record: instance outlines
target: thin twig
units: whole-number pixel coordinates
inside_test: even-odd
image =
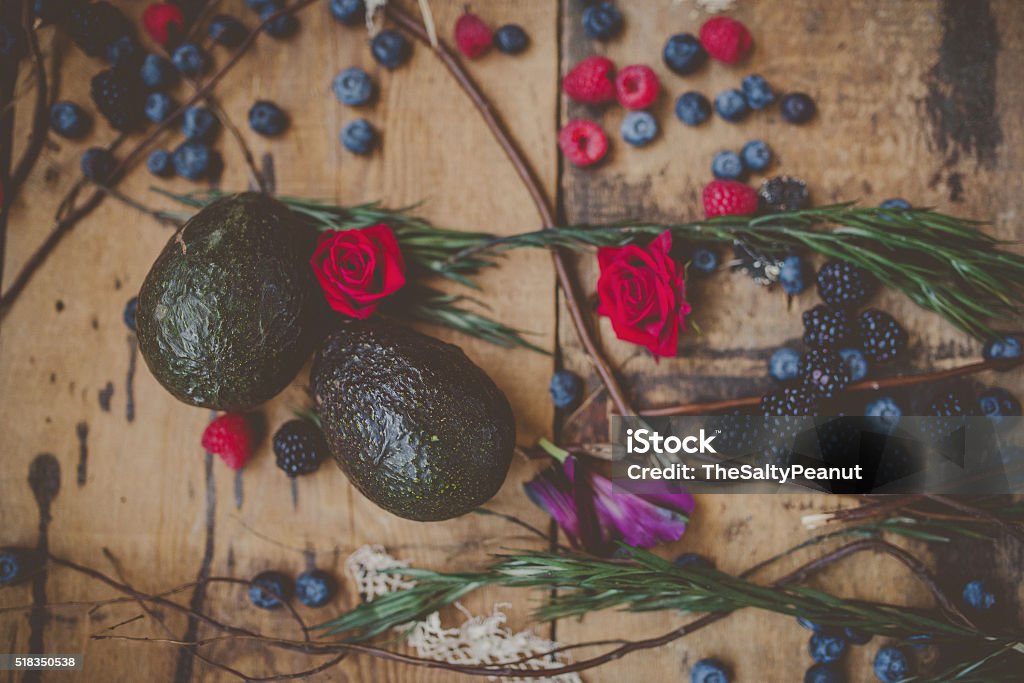
[[[527,190],[540,215],[545,230],[557,227],[555,219],[543,190],[532,168],[508,133],[497,113],[479,88],[463,67],[460,61],[443,42],[438,41],[435,52],[477,109],[494,137],[509,159]],[[600,349],[581,306],[577,288],[562,250],[551,250],[558,281],[565,295],[566,303],[577,334],[619,414],[633,414],[629,403],[610,366]],[[412,34],[425,45],[430,45],[430,37],[421,23],[393,3],[386,5],[386,14],[402,28]]]
[[[36,84],[36,96],[28,144],[10,177],[10,182],[3,200],[9,207],[27,179],[40,155],[47,136],[48,122],[48,105],[49,89],[43,57],[39,47],[37,35],[32,24],[32,13],[27,2],[23,6],[23,30],[31,53]]]
[[[981,361],[949,369],[913,375],[903,375],[881,379],[867,380],[848,386],[845,391],[852,392],[878,391],[884,389],[899,388],[952,379],[991,370],[1009,370],[1024,363],[1024,357],[1019,358]],[[761,395],[707,402],[701,402],[641,410],[639,414],[647,417],[682,415],[707,415],[731,409],[755,407],[760,404]]]

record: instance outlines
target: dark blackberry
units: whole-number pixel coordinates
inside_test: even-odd
[[[760,439],[757,461],[761,463],[783,466],[790,462],[795,439],[803,431],[813,426],[813,421],[807,420],[816,414],[817,408],[811,397],[803,387],[793,387],[774,391],[762,397],[760,408],[763,418],[762,435],[767,438]]]
[[[814,416],[818,415],[818,409],[813,395],[804,387],[786,387],[786,388],[770,392],[762,397],[760,407],[762,415],[766,417],[784,417],[788,416],[803,417]]]
[[[877,283],[870,274],[854,265],[843,261],[829,261],[821,267],[818,274],[817,281],[819,295],[824,302],[834,307],[853,308],[861,306],[873,295],[877,288]]]
[[[707,429],[713,433],[718,430],[716,445],[718,452],[730,457],[736,457],[752,453],[757,449],[762,432],[764,420],[761,416],[736,412],[731,414],[717,416],[709,420]]]
[[[273,437],[273,445],[277,466],[291,477],[311,473],[317,470],[327,451],[327,447],[321,431],[309,421],[298,419],[293,419],[281,426]]]
[[[114,67],[100,72],[91,79],[91,96],[99,112],[105,117],[112,127],[118,130],[128,132],[140,129],[145,121],[145,108],[146,92],[136,68]]]
[[[121,36],[130,35],[134,33],[131,23],[122,11],[104,0],[98,2],[77,4],[71,7],[67,29],[73,42],[88,55],[92,57],[105,56],[108,47]]]
[[[804,209],[809,206],[809,194],[806,184],[802,180],[788,176],[777,176],[764,181],[758,191],[760,202],[760,210],[765,213],[774,213]]]
[[[803,340],[808,347],[827,348],[834,347],[852,336],[851,324],[845,311],[830,308],[824,305],[819,305],[803,313],[802,317],[804,328]]]
[[[833,398],[845,389],[850,382],[849,369],[840,354],[830,349],[812,348],[800,357],[799,370],[804,386],[813,396],[825,398]]]
[[[45,24],[66,24],[74,8],[79,7],[85,4],[85,0],[34,0],[33,5],[33,13],[37,17]]]
[[[862,339],[862,343],[865,354],[870,360],[878,362],[886,362],[899,359],[905,352],[908,341],[907,332],[888,314],[876,309],[868,309],[861,314],[858,320],[859,332]]]

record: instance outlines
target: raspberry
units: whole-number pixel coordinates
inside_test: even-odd
[[[824,305],[818,305],[802,314],[804,329],[803,341],[808,347],[834,347],[851,336],[851,326],[846,312],[836,309],[832,309]]]
[[[155,3],[147,6],[142,15],[142,21],[144,29],[153,40],[162,45],[174,42],[184,34],[185,19],[181,9],[170,3]]]
[[[615,86],[612,81],[612,74],[614,70],[614,63],[608,58],[601,56],[592,56],[581,61],[566,74],[562,82],[562,87],[567,96],[574,101],[586,104],[597,104],[612,101],[615,97]]]
[[[277,466],[291,477],[312,473],[318,469],[327,451],[327,447],[321,432],[314,424],[305,420],[295,419],[287,422],[279,428],[273,438],[273,446]]]
[[[576,166],[585,167],[596,163],[604,157],[607,151],[608,145],[607,137],[598,124],[592,121],[581,119],[573,119],[568,122],[559,133],[559,145],[566,158]]]
[[[705,214],[707,218],[732,215],[743,216],[750,216],[755,214],[758,208],[758,195],[754,189],[740,182],[732,180],[714,180],[705,187],[702,195]]]
[[[617,99],[620,104],[629,109],[645,109],[655,101],[660,91],[660,84],[654,71],[646,65],[631,65],[620,70],[615,79],[615,87]]]
[[[750,33],[742,23],[727,17],[714,17],[705,22],[699,33],[700,42],[709,56],[722,62],[732,64],[740,61],[748,55],[752,46],[752,39]]]
[[[460,52],[468,58],[475,59],[486,53],[493,43],[493,32],[479,16],[467,11],[456,21],[454,32],[455,42]]]
[[[232,470],[239,470],[251,455],[251,446],[252,440],[248,424],[245,416],[237,413],[226,413],[221,415],[207,425],[203,433],[201,443],[206,451],[219,455]]]

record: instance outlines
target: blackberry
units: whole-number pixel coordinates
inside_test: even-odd
[[[318,608],[326,605],[335,593],[337,585],[335,580],[329,573],[315,569],[300,574],[297,578],[295,588],[295,594],[300,603],[308,607]]]
[[[65,25],[69,19],[74,8],[79,7],[85,4],[84,0],[34,0],[33,5],[33,13],[37,17],[45,24],[58,24]]]
[[[967,418],[975,414],[976,401],[964,385],[955,385],[934,396],[925,413],[930,419],[921,421],[917,426],[925,442],[934,445],[941,445],[953,434],[967,425]]]
[[[760,409],[763,416],[768,417],[808,417],[817,415],[817,407],[812,395],[803,387],[786,387],[786,388],[773,391],[763,396],[760,403]]]
[[[908,340],[905,330],[888,314],[876,309],[870,309],[863,312],[858,319],[859,332],[862,339],[862,347],[868,359],[877,362],[889,362],[900,358],[905,352]]]
[[[795,440],[799,433],[813,425],[807,419],[817,414],[817,406],[804,387],[792,387],[774,391],[762,397],[760,409],[764,418],[763,433],[767,438],[760,441],[759,462],[781,466],[789,464]]]
[[[792,211],[804,209],[809,206],[809,193],[805,182],[799,179],[788,176],[777,176],[763,182],[758,192],[760,200],[761,212],[774,213]]]
[[[83,52],[92,57],[105,56],[108,47],[122,36],[133,34],[133,26],[123,12],[105,0],[99,2],[76,4],[71,7],[67,29],[72,40]]]
[[[850,382],[850,375],[848,367],[840,354],[829,349],[812,348],[801,357],[799,365],[801,377],[804,385],[813,396],[825,398],[833,398],[843,391]]]
[[[855,308],[865,303],[877,289],[877,283],[871,275],[859,267],[844,261],[829,261],[821,267],[818,274],[817,281],[819,295],[824,302],[834,307]]]
[[[718,430],[716,445],[720,452],[730,457],[742,456],[756,451],[760,443],[764,422],[763,418],[758,415],[744,414],[738,411],[731,414],[717,416],[709,420],[707,429],[711,432]]]
[[[142,128],[145,122],[145,115],[144,111],[146,95],[145,90],[136,69],[131,69],[124,67],[114,67],[100,72],[92,78],[90,92],[96,107],[112,127],[120,131],[131,132]]]
[[[133,35],[122,35],[108,45],[105,52],[107,61],[116,66],[125,65],[133,68],[137,68],[141,65],[144,55],[143,48]]]
[[[294,418],[281,426],[273,437],[273,447],[277,466],[291,477],[312,473],[318,469],[328,449],[322,433],[315,425],[308,421]]]
[[[263,609],[274,609],[280,606],[291,597],[292,585],[290,578],[278,571],[264,571],[253,578],[248,590],[250,601],[256,606]]]
[[[802,314],[804,329],[803,341],[810,347],[827,348],[834,347],[852,336],[852,331],[848,316],[845,311],[830,308],[824,305],[818,305]]]

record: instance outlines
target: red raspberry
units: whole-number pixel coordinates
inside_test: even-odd
[[[706,52],[713,58],[726,63],[732,64],[740,61],[748,55],[752,46],[752,39],[748,30],[742,23],[727,17],[714,17],[705,22],[699,33],[699,39]]]
[[[747,216],[754,215],[758,208],[758,194],[753,188],[741,182],[732,180],[714,180],[705,187],[702,196],[705,214],[707,218],[719,216]]]
[[[209,452],[219,455],[231,469],[239,471],[251,455],[251,446],[252,440],[248,424],[245,416],[237,413],[224,413],[208,424],[203,433],[201,442],[203,447]]]
[[[612,101],[615,97],[615,87],[612,81],[612,75],[614,71],[614,63],[608,58],[601,56],[591,56],[581,61],[566,74],[562,82],[562,87],[567,96],[577,102],[588,104],[597,104]]]
[[[484,21],[478,16],[467,10],[457,21],[455,25],[454,38],[458,48],[467,58],[474,59],[481,56],[491,47],[493,40],[493,33]]]
[[[599,125],[592,121],[581,119],[572,119],[561,130],[558,137],[559,145],[566,158],[576,166],[585,167],[596,163],[604,157],[607,151],[608,143],[606,135]]]
[[[172,3],[155,3],[147,6],[142,15],[142,23],[147,33],[159,44],[165,45],[172,41],[176,41],[184,35],[185,20],[181,9]]]
[[[629,109],[643,109],[651,105],[656,99],[660,91],[660,83],[654,71],[646,65],[631,65],[619,70],[615,80],[616,95],[620,104]]]

